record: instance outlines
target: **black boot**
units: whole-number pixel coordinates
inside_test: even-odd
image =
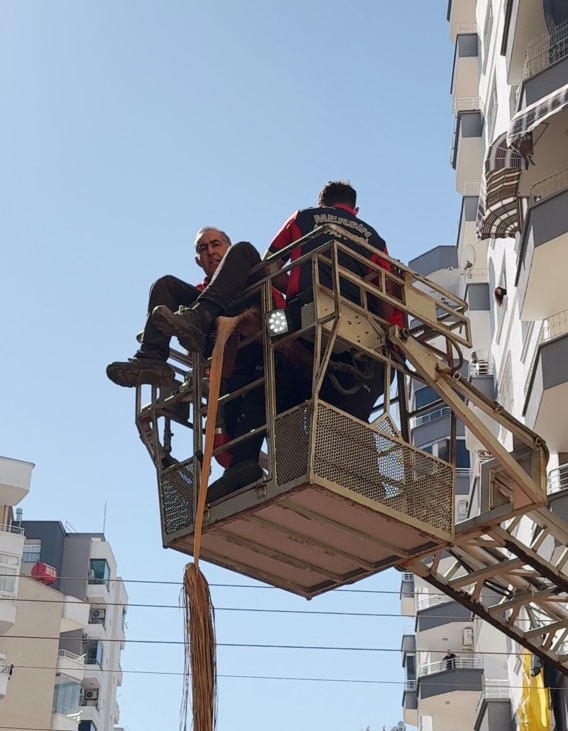
[[[148,357],[143,357],[137,354],[126,362],[113,362],[107,367],[106,372],[109,379],[118,385],[126,387],[134,387],[144,384],[148,384],[160,387],[165,387],[173,385],[175,378],[175,372],[165,361],[158,358]]]
[[[209,486],[207,494],[207,502],[211,504],[244,487],[261,481],[264,473],[257,460],[251,459],[246,459],[230,467],[224,472],[223,476]]]
[[[190,308],[182,306],[176,312],[172,312],[166,305],[158,305],[151,314],[151,320],[164,335],[177,337],[182,347],[191,352],[203,354],[206,347],[206,335],[216,318],[209,308],[200,303]]]

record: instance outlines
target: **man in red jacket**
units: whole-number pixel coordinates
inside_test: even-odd
[[[266,256],[271,256],[286,248],[318,227],[326,223],[333,223],[363,239],[376,251],[388,255],[386,243],[373,227],[358,217],[357,193],[349,183],[332,180],[320,192],[317,207],[297,211],[287,220],[270,245]],[[351,368],[357,367],[350,353],[333,355],[328,373],[322,384],[320,396],[323,400],[364,421],[368,421],[375,403],[384,392],[384,366],[376,361],[368,361],[366,379],[358,380],[355,375],[343,372],[334,374],[333,369],[334,364]],[[292,314],[313,297],[312,261],[308,261],[293,269],[290,275],[284,274],[276,278],[275,285],[287,294],[287,306]],[[390,323],[402,327],[404,322],[402,312],[382,300],[369,304],[370,309]],[[281,269],[288,260],[295,261],[329,240],[329,234],[322,234],[290,252],[278,262]],[[338,254],[338,263],[363,279],[371,270],[363,263],[341,250]],[[350,250],[390,271],[390,264],[377,254],[371,254],[368,249],[346,238],[341,242]],[[360,291],[358,287],[343,278],[340,282],[341,294],[354,303],[360,304]],[[330,267],[320,263],[319,270],[320,283],[332,290],[333,285]],[[303,393],[304,398],[309,398],[309,394]]]

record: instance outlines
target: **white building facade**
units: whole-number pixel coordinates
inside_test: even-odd
[[[17,507],[29,492],[33,464],[0,457],[0,728],[58,729],[62,731],[117,731],[120,715],[116,694],[123,681],[120,657],[125,645],[125,622],[128,600],[123,581],[118,577],[116,561],[110,545],[102,534],[69,533],[59,522],[22,521],[22,508]]]
[[[568,520],[568,271],[568,1],[562,0],[449,0],[447,17],[455,52],[450,84],[454,122],[450,157],[462,203],[454,251],[431,272],[459,278],[459,294],[468,302],[474,342],[467,369],[470,382],[546,439],[551,454],[548,469],[549,508],[564,520]],[[519,727],[523,678],[520,646],[412,574],[402,574],[401,613],[415,618],[415,633],[403,636],[402,651],[406,680],[403,701],[405,722],[426,731],[457,731],[462,729],[513,731]],[[465,428],[465,443],[470,453],[469,488],[458,487],[456,519],[475,516],[481,511],[481,466],[490,457],[475,437]],[[565,679],[553,673],[551,729],[562,731],[567,728]],[[529,543],[528,523],[521,522],[516,536]],[[493,429],[509,450],[514,449],[511,435]],[[437,434],[420,435],[421,444],[430,443]],[[415,261],[426,261],[440,246]],[[422,432],[437,420],[420,423]]]

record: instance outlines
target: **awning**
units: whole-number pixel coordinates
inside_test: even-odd
[[[533,143],[532,132],[542,123],[555,114],[560,112],[568,107],[568,83],[542,99],[518,112],[511,121],[507,137],[507,145],[514,148],[520,152],[524,158],[530,161],[533,154]]]
[[[507,133],[503,133],[489,146],[485,159],[479,199],[476,225],[477,237],[482,240],[492,238],[505,238],[514,237],[521,227],[520,203],[518,196],[518,190],[521,173],[527,167],[527,163],[518,151],[509,147],[507,143]]]

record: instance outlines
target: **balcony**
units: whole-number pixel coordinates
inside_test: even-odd
[[[568,22],[556,28],[553,33],[544,33],[529,44],[527,48],[524,72],[524,78],[522,94],[522,107],[529,106],[557,90],[568,83]]]
[[[469,181],[464,184],[462,204],[458,226],[458,232],[456,245],[459,253],[460,268],[462,272],[469,268],[478,267],[486,268],[487,258],[487,242],[478,242],[476,231],[476,221],[479,202],[480,184]],[[469,247],[473,247],[473,251]]]
[[[451,87],[451,93],[454,98],[473,97],[479,95],[479,45],[476,24],[459,24],[456,42]]]
[[[501,45],[501,54],[506,56],[507,82],[513,86],[520,84],[523,78],[527,48],[535,39],[545,33],[547,29],[544,15],[542,2],[536,2],[532,0],[508,0],[503,34]]]
[[[421,645],[430,648],[462,648],[464,644],[464,636],[466,631],[471,625],[471,612],[460,604],[444,596],[430,594],[425,597],[420,598],[417,604],[417,610],[415,626],[416,632],[420,634]]]
[[[406,724],[413,726],[418,726],[418,707],[417,684],[417,680],[406,680],[404,686],[402,705],[403,707],[403,719]]]
[[[87,598],[90,602],[98,604],[107,604],[110,600],[109,588],[106,583],[105,583],[96,579],[94,580],[89,580],[87,586]]]
[[[407,572],[403,572],[401,575],[401,587],[400,591],[401,609],[401,614],[404,616],[415,616],[415,595],[414,574]]]
[[[568,372],[565,365],[568,357],[568,309],[544,320],[540,328],[536,349],[527,376],[525,387],[525,402],[523,414],[527,425],[546,440],[551,451],[559,453],[568,451],[568,431],[566,427],[566,416],[568,405]]]
[[[481,658],[473,655],[458,657],[451,661],[441,660],[420,666],[417,688],[421,716],[432,716],[436,718],[436,731],[452,731],[473,726],[477,706],[483,686],[483,672]]]
[[[81,698],[81,721],[86,723],[91,722],[96,729],[101,728],[101,721],[98,697],[95,701],[84,697]]]
[[[31,475],[34,465],[30,463],[4,457],[0,457],[0,505],[3,505],[12,507],[18,504],[29,492],[31,481]]]
[[[452,42],[456,42],[460,29],[464,27],[475,27],[476,23],[476,0],[448,0],[447,19],[450,26],[450,35]]]
[[[564,521],[568,520],[568,464],[563,464],[549,471],[548,475],[547,484],[548,502],[550,510]]]
[[[508,680],[486,680],[481,696],[477,705],[474,731],[515,731],[516,726],[513,715],[511,703],[511,689]]]
[[[57,672],[67,676],[79,682],[81,682],[83,678],[85,669],[85,658],[69,651],[60,648],[58,655],[57,666]]]
[[[451,416],[451,409],[448,407],[441,407],[443,408],[436,409],[430,412],[414,417],[411,423],[411,428],[414,429],[444,418]]]
[[[520,317],[524,320],[540,320],[568,308],[568,289],[566,285],[566,271],[568,271],[568,167],[533,186],[529,200],[529,206],[521,242],[517,275],[517,285],[519,289]]]
[[[6,665],[6,656],[1,654],[0,655],[0,701],[6,696],[8,687],[9,680],[11,676],[11,665]]]
[[[454,109],[455,121],[452,140],[452,149],[450,159],[451,164],[456,172],[456,190],[463,195],[467,184],[480,182],[481,178],[483,156],[482,147],[483,119],[480,109],[480,101],[478,97],[470,97],[466,98],[457,98],[454,103]]]
[[[78,724],[80,721],[80,714],[78,713],[70,712],[66,709],[59,707],[55,707],[52,714],[51,727],[51,731],[77,731]]]
[[[70,632],[76,630],[83,629],[87,626],[89,617],[89,605],[73,596],[64,595],[63,608],[61,622],[61,633]]]

